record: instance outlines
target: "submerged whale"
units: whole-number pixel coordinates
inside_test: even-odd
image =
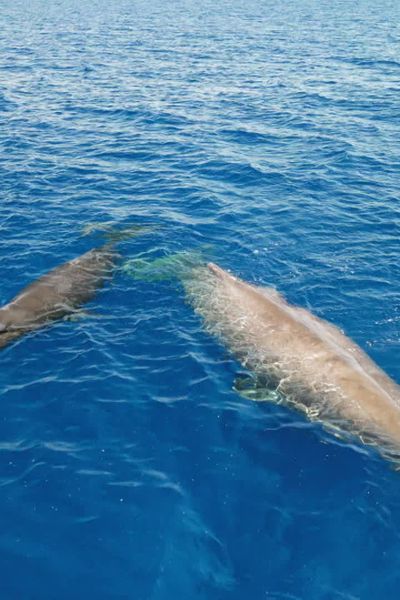
[[[383,372],[366,353],[335,326],[313,315],[305,309],[291,305],[273,288],[258,287],[241,280],[214,264],[210,263],[206,266],[196,267],[183,282],[190,301],[194,308],[204,319],[207,329],[221,339],[245,367],[251,371],[258,390],[265,388],[265,399],[275,399],[303,410],[312,419],[320,420],[338,430],[357,434],[364,442],[376,444],[382,449],[397,456],[400,450],[400,387]]]
[[[55,268],[27,286],[11,301],[6,305],[0,308],[0,349],[16,339],[27,333],[73,313],[92,298],[98,290],[110,276],[119,256],[110,243],[94,249]]]

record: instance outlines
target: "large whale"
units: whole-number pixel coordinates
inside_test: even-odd
[[[213,263],[193,269],[190,276],[185,278],[184,283],[189,298],[196,311],[202,316],[209,331],[215,334],[228,346],[244,367],[251,371],[258,386],[275,390],[269,396],[304,410],[311,419],[318,419],[340,430],[358,434],[364,442],[376,444],[388,453],[398,455],[400,448],[400,387],[383,372],[366,353],[335,326],[313,315],[307,310],[289,304],[275,289],[255,286],[241,280]]]
[[[110,276],[119,256],[110,243],[86,252],[86,253],[55,268],[27,286],[12,300],[0,309],[0,348],[4,347],[14,340],[29,332],[73,313],[92,298],[96,292]]]

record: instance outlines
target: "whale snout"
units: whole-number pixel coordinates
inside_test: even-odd
[[[210,262],[207,265],[208,269],[217,277],[222,280],[230,280],[237,281],[237,278],[214,263]]]

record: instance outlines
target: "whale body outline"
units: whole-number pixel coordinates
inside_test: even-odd
[[[365,443],[377,445],[382,452],[398,459],[400,450],[400,386],[385,373],[360,347],[333,324],[314,315],[306,309],[290,304],[276,289],[248,283],[213,263],[193,268],[191,275],[183,280],[188,299],[197,313],[202,317],[207,330],[218,337],[231,351],[241,364],[257,378],[263,379],[267,387],[275,392],[269,398],[282,399],[287,404],[303,411],[312,420],[318,420],[339,434],[355,434]]]
[[[0,308],[0,349],[22,336],[74,313],[83,305],[92,299],[96,293],[110,277],[120,256],[113,248],[111,244],[107,243],[100,247],[94,248],[54,268],[27,285],[9,302]]]

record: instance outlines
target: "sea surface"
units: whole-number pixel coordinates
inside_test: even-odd
[[[0,11],[0,304],[6,303],[26,284],[50,269],[104,242],[106,234],[96,228],[105,223],[119,231],[133,225],[151,225],[147,232],[118,243],[123,260],[151,260],[186,250],[200,252],[248,281],[276,287],[290,300],[341,327],[400,383],[400,3],[389,0],[223,0],[141,1],[129,0],[1,0]],[[120,267],[83,314],[26,336],[0,353],[0,600],[128,599],[137,600],[396,600],[400,597],[400,473],[370,447],[337,438],[296,412],[271,403],[254,403],[237,395],[232,382],[244,370],[221,344],[209,334],[186,300],[179,279],[134,279]]]

